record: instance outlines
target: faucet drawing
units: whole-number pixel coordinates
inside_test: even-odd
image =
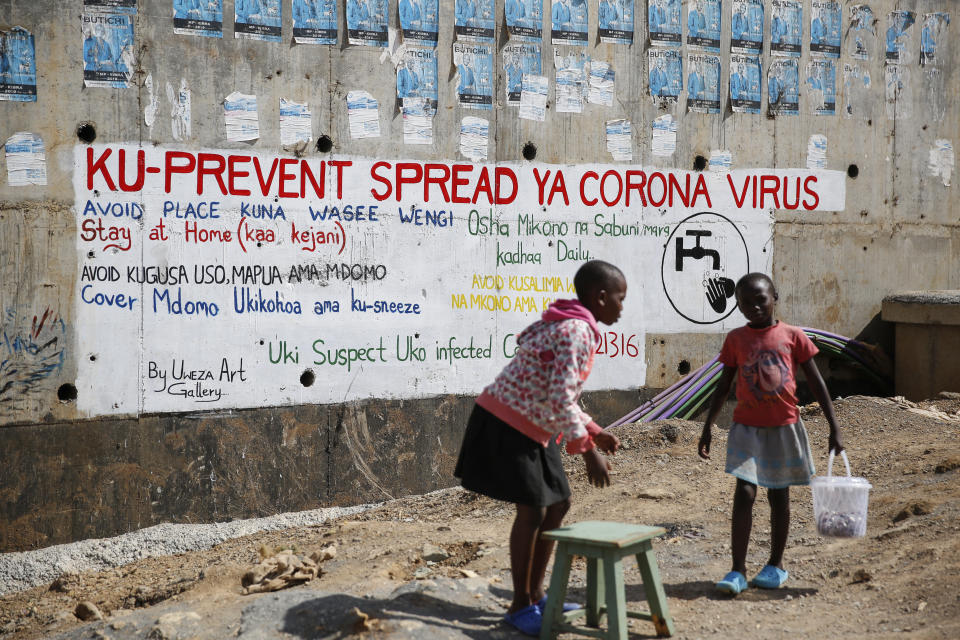
[[[683,260],[688,257],[698,260],[707,257],[712,257],[714,271],[720,270],[720,256],[718,251],[714,249],[706,249],[702,247],[700,243],[702,237],[711,237],[713,232],[705,230],[688,230],[684,234],[695,238],[695,246],[688,248],[684,248],[682,237],[676,237],[675,268],[676,271],[683,271]]]

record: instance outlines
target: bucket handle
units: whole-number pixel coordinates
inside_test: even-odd
[[[846,476],[851,478],[851,472],[849,462],[845,450],[841,450],[840,454],[842,458],[846,468]],[[832,476],[832,468],[835,455],[835,451],[831,449],[828,460],[827,476]]]

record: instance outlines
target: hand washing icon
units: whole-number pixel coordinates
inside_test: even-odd
[[[727,308],[727,300],[734,296],[735,288],[735,284],[733,280],[725,277],[715,277],[703,280],[703,284],[706,290],[706,297],[711,307],[718,313],[723,313]]]

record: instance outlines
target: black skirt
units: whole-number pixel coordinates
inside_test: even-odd
[[[545,507],[570,498],[570,489],[563,467],[561,453],[554,438],[546,448],[515,429],[482,407],[475,405],[468,422],[455,471],[464,488],[498,500],[537,507]]]

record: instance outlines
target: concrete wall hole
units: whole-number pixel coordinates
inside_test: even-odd
[[[697,155],[694,159],[693,167],[695,171],[702,171],[706,168],[707,164],[707,159],[701,155]]]
[[[331,138],[327,135],[324,134],[319,137],[317,141],[316,146],[317,151],[323,153],[327,153],[331,151],[333,147],[333,143]]]
[[[681,375],[685,375],[689,373],[691,369],[690,362],[686,360],[682,360],[678,366],[678,371]]]
[[[301,374],[300,379],[302,386],[306,387],[310,387],[315,381],[315,375],[313,371],[308,369]]]
[[[537,149],[535,144],[531,142],[528,142],[523,145],[522,152],[523,158],[529,161],[533,161],[536,157],[537,153]]]
[[[859,174],[859,167],[855,164],[850,164],[847,169],[847,175],[852,179],[856,179]]]
[[[78,125],[76,134],[79,140],[87,144],[91,144],[95,141],[97,134],[95,126],[92,122],[83,122]]]
[[[72,384],[66,383],[60,386],[57,391],[57,397],[62,402],[72,402],[76,400],[78,395],[76,387]]]

